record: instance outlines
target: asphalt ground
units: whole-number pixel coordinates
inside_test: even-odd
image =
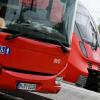
[[[43,96],[41,96],[37,94],[27,92],[23,91],[12,91],[4,90],[0,90],[0,100],[54,100]]]

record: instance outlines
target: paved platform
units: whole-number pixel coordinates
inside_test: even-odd
[[[81,88],[77,87],[76,86],[63,83],[62,82],[62,87],[61,91],[57,94],[49,94],[35,93],[36,94],[41,95],[41,96],[49,98],[55,100],[100,100],[100,93],[98,93],[91,91]]]

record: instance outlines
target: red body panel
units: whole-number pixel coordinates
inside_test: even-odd
[[[25,38],[21,37],[19,37],[15,39],[10,41],[6,41],[5,38],[5,37],[9,35],[6,33],[2,33],[1,31],[0,36],[0,45],[2,46],[6,46],[10,48],[10,54],[6,55],[4,55],[0,54],[0,62],[1,66],[3,66],[2,71],[0,76],[2,80],[0,80],[0,87],[4,88],[15,89],[16,89],[17,81],[24,82],[29,82],[33,83],[44,84],[39,86],[41,87],[36,90],[38,91],[42,91],[57,92],[59,89],[58,85],[55,84],[55,80],[57,76],[63,76],[66,70],[65,70],[67,66],[67,62],[69,54],[67,53],[63,53],[61,49],[58,45],[51,44],[49,43],[45,43],[41,41],[38,41]],[[12,68],[18,70],[25,71],[38,72],[43,74],[47,74],[47,76],[37,75],[37,76],[33,74],[33,75],[24,74],[6,70],[4,69],[3,68]],[[57,64],[56,60],[60,61]],[[10,82],[6,83],[7,79]],[[51,74],[51,76],[48,76],[48,74]],[[12,82],[12,86],[11,84]],[[48,84],[50,85],[47,85]]]
[[[87,62],[82,53],[79,45],[80,40],[76,34],[77,33],[74,33],[72,43],[70,54],[69,58],[68,59],[68,66],[66,71],[67,71],[66,75],[65,80],[71,82],[75,82],[73,83],[77,82],[78,79],[80,75],[88,76],[86,75],[88,75],[88,71],[87,70],[88,66]]]
[[[76,34],[77,33],[74,33],[72,43],[70,54],[69,58],[68,59],[67,76],[66,74],[65,80],[68,81],[76,83],[80,75],[86,76],[87,78],[88,74],[88,69],[89,67],[88,62],[91,63],[92,63],[92,65],[91,69],[99,71],[100,62],[99,58],[100,60],[100,48],[99,48],[95,51],[96,50],[92,50],[91,46],[86,43],[84,43],[84,45],[88,54],[88,58],[84,56],[81,50],[79,43],[81,40]]]
[[[3,69],[1,74],[0,75],[0,79],[1,77],[0,82],[0,89],[17,90],[15,89],[17,89],[17,85],[19,82],[32,83],[37,84],[36,89],[35,91],[42,92],[50,92],[55,93],[59,91],[60,89],[60,87],[54,84],[54,83],[56,76],[57,75],[49,77],[47,76],[44,77],[44,76],[31,75],[18,73],[10,71],[4,70]]]
[[[56,74],[60,72],[66,64],[67,60],[66,58],[68,58],[68,54],[64,54],[61,50],[59,46],[47,43],[44,43],[40,41],[30,40],[31,39],[21,38],[22,37],[9,41],[5,41],[4,38],[8,35],[6,34],[0,33],[0,36],[1,40],[4,40],[0,45],[3,45],[8,47],[12,50],[9,51],[11,51],[9,55],[0,55],[0,63],[4,66],[12,68],[16,68],[16,69],[32,71],[45,73]],[[59,59],[60,60],[60,64],[57,64],[55,63],[55,59]]]

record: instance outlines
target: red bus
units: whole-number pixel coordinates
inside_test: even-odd
[[[99,80],[98,82],[100,65],[99,58],[99,52],[97,35],[97,31],[94,22],[89,13],[81,4],[78,4],[78,0],[0,0],[0,16],[5,20],[6,26],[0,29],[0,88],[4,89],[17,90],[35,91],[40,92],[51,92],[55,93],[59,91],[61,87],[61,81],[66,81],[74,83],[79,86],[95,91],[99,92]],[[78,5],[78,10],[76,9]]]

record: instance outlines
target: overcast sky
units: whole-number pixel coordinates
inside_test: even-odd
[[[94,18],[97,23],[99,22],[100,25],[100,0],[81,0],[79,1],[83,1],[82,2],[90,12]]]

